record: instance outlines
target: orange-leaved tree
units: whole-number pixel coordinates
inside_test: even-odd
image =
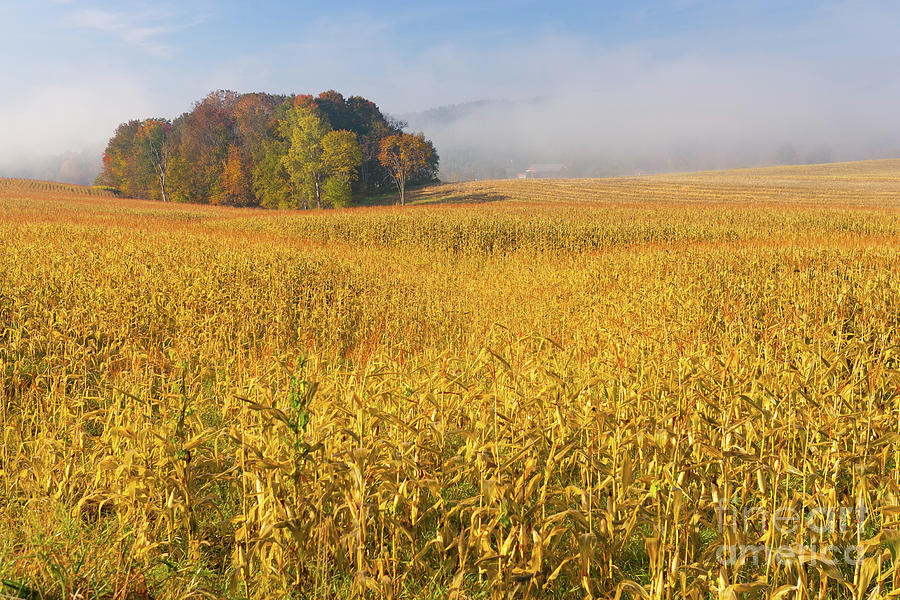
[[[429,165],[429,157],[433,151],[431,145],[426,142],[423,134],[413,135],[400,132],[383,138],[380,142],[379,162],[389,171],[400,193],[400,204],[405,205],[405,191],[406,185],[410,178],[427,169]]]
[[[228,204],[239,206],[249,205],[252,201],[252,177],[248,167],[248,161],[243,155],[239,147],[234,143],[229,146],[227,155],[223,162],[221,180],[223,200]]]

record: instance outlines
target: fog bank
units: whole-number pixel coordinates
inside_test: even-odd
[[[892,81],[868,87],[837,79],[831,81],[805,72],[789,73],[773,68],[685,61],[660,65],[634,61],[628,66],[592,74],[592,80],[574,84],[571,89],[548,90],[543,97],[512,100],[487,100],[398,115],[415,131],[422,131],[434,141],[442,160],[442,176],[448,180],[514,177],[533,163],[564,163],[570,176],[586,177],[658,172],[732,168],[760,165],[814,163],[900,156],[900,94]]]

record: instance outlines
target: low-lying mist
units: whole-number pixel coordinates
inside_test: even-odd
[[[36,157],[0,160],[0,176],[19,178],[53,181],[83,185],[92,185],[101,170],[103,147],[98,144],[78,152],[70,151],[61,154]]]
[[[772,164],[805,164],[900,156],[900,120],[887,98],[851,106],[822,90],[802,90],[788,95],[776,89],[760,91],[743,90],[714,79],[706,82],[686,82],[685,88],[629,89],[612,85],[605,91],[560,94],[517,101],[501,100],[477,101],[399,116],[414,131],[422,131],[433,140],[441,156],[441,173],[445,181],[515,177],[536,163],[562,163],[569,177],[600,177],[662,172],[722,169]]]

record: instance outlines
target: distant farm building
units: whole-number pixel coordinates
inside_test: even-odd
[[[523,173],[518,175],[521,178],[561,178],[567,176],[568,170],[564,164],[558,163],[552,163],[548,164],[533,164]]]

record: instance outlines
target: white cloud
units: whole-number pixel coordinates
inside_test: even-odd
[[[93,30],[116,36],[123,42],[140,47],[150,54],[160,57],[169,57],[175,54],[174,46],[164,41],[167,36],[180,30],[194,26],[206,19],[202,16],[190,20],[166,8],[147,9],[133,12],[115,11],[93,8],[77,10],[71,17],[71,25],[77,28]]]

